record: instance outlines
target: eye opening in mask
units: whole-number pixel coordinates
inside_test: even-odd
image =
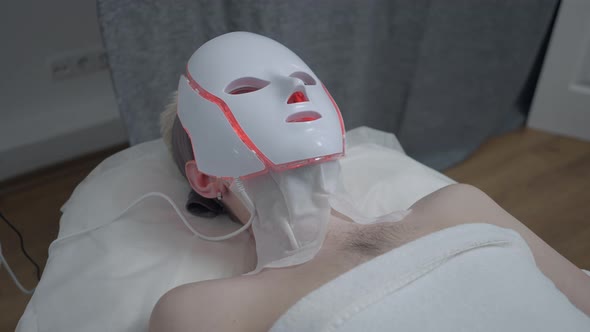
[[[304,72],[300,71],[299,71],[291,74],[290,77],[298,78],[299,79],[304,82],[305,85],[315,85],[316,83],[315,79],[310,75]]]
[[[236,95],[249,93],[257,91],[267,86],[271,82],[253,77],[243,77],[233,81],[227,85],[224,91],[229,94]]]

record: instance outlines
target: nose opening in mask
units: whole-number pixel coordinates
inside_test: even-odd
[[[304,93],[300,91],[296,91],[288,98],[287,103],[288,104],[292,104],[296,103],[307,102],[309,101],[307,97]]]
[[[321,116],[320,114],[314,111],[302,111],[304,112],[299,112],[292,114],[291,115],[287,117],[286,122],[290,123],[301,122],[309,122],[314,121],[322,117]]]

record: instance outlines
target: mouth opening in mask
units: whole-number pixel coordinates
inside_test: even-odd
[[[292,114],[287,117],[286,122],[290,123],[305,122],[309,122],[317,120],[321,118],[320,114],[314,111],[302,111],[304,112],[299,112]]]

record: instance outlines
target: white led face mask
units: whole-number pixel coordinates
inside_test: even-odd
[[[337,106],[321,82],[304,62],[286,47],[269,38],[246,32],[235,32],[220,36],[202,45],[191,57],[187,65],[187,71],[180,79],[178,91],[178,115],[181,123],[190,137],[196,162],[200,171],[211,176],[229,178],[253,176],[270,171],[281,171],[337,158],[344,154],[344,128],[342,118]]]

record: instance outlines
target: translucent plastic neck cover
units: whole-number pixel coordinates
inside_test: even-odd
[[[242,181],[246,192],[254,207],[252,224],[258,261],[256,269],[250,273],[256,273],[265,268],[277,268],[302,264],[314,258],[321,248],[327,232],[332,208],[350,218],[355,222],[363,224],[384,221],[397,221],[403,219],[408,211],[402,211],[375,218],[365,216],[355,208],[351,198],[346,192],[342,183],[339,161],[330,161],[281,172],[274,172]]]
[[[254,204],[255,210],[250,212],[255,214],[252,224],[258,261],[255,273],[266,267],[282,267],[300,264],[312,259],[321,247],[326,234],[331,213],[330,196],[336,191],[339,179],[340,167],[336,160],[280,172],[270,172],[264,175],[243,181],[246,192]]]

